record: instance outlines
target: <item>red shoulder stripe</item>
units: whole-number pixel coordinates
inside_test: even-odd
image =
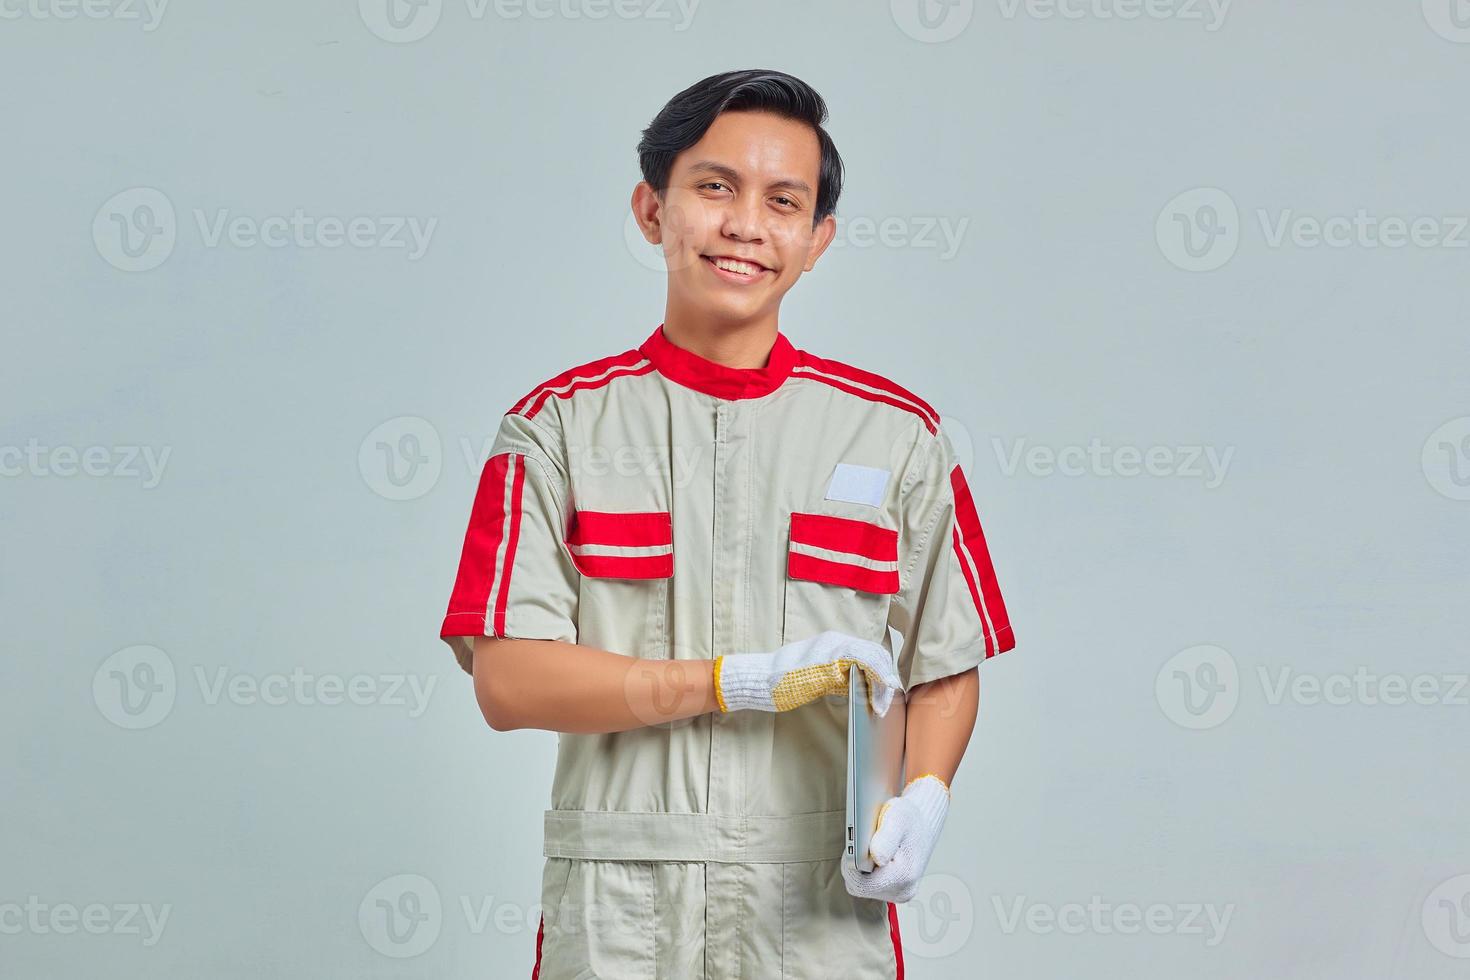
[[[982,527],[971,491],[960,467],[956,464],[950,474],[951,489],[954,495],[955,519],[952,534],[954,551],[967,583],[971,598],[982,626],[987,658],[1014,648],[1015,640]]]
[[[498,594],[495,600],[492,625],[495,636],[504,636],[506,631],[506,617],[509,592],[521,522],[523,487],[526,462],[523,456],[515,467],[512,479],[510,511],[510,525],[506,540],[506,548]],[[512,462],[517,462],[513,456]]]
[[[560,398],[569,398],[578,391],[602,388],[616,378],[639,376],[652,372],[655,368],[650,362],[639,366],[614,368],[600,377],[578,381],[563,389],[545,388],[526,410],[527,417],[534,417],[548,399],[554,396]]]
[[[507,511],[507,501],[518,508],[524,462],[515,454],[506,452],[490,457],[482,468],[465,535],[450,601],[441,630],[441,637],[459,636],[502,635],[504,618],[492,616],[492,600],[497,582],[509,583],[510,555],[500,565],[500,551],[508,526],[518,522],[519,514]]]
[[[920,417],[932,435],[937,431],[937,423],[915,405],[891,395],[879,394],[820,373],[804,371],[800,368],[793,371],[793,376],[809,378],[869,401],[887,404]]]
[[[821,371],[878,388],[916,405],[933,421],[938,424],[940,415],[930,404],[908,389],[882,376],[839,361],[817,357],[803,351],[802,363],[810,365]]]
[[[644,373],[640,365],[651,368],[640,351],[632,349],[619,354],[602,358],[573,367],[537,386],[516,402],[507,414],[522,414],[532,418],[551,396],[570,397],[575,391],[601,387],[614,377],[632,373]]]

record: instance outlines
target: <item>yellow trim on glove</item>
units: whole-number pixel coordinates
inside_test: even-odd
[[[713,678],[715,694],[719,708],[722,713],[728,713],[729,710],[723,698],[720,686],[720,678],[723,655],[715,658],[713,669]]]
[[[952,798],[952,793],[948,785],[943,778],[932,772],[926,772],[918,775],[908,781],[904,788],[905,790],[916,781],[927,776],[931,776],[937,780],[945,790],[946,794]]]

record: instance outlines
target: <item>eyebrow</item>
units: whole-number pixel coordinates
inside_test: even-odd
[[[716,174],[738,183],[741,175],[733,168],[721,163],[710,160],[692,162],[689,169],[693,171],[702,171]],[[807,194],[813,193],[810,187],[805,181],[789,178],[785,178],[770,182],[767,189],[787,189]]]

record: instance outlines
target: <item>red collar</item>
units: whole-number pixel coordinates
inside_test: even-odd
[[[784,335],[778,330],[776,341],[770,350],[766,366],[759,368],[735,368],[712,361],[674,344],[665,335],[662,322],[638,349],[662,375],[679,384],[722,399],[743,399],[760,397],[778,389],[790,375],[798,360],[798,352]]]

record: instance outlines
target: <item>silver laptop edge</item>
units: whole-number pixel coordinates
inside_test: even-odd
[[[874,869],[868,850],[879,811],[886,800],[898,794],[902,788],[906,723],[906,696],[897,691],[889,709],[881,718],[869,709],[866,682],[859,667],[851,666],[849,678],[846,827],[846,850],[843,858],[859,871],[868,872]]]

